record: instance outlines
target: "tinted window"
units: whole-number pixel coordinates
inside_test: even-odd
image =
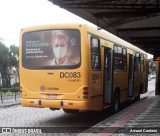
[[[126,48],[123,48],[123,70],[126,70],[127,68],[127,52]]]
[[[144,69],[144,56],[145,55],[141,54],[141,71],[145,70]]]
[[[127,68],[127,50],[126,49],[121,47],[122,46],[116,45],[114,47],[114,70],[126,70]]]
[[[135,71],[140,71],[140,55],[141,54],[137,53],[135,55]]]
[[[91,60],[92,64],[92,69],[97,70],[99,70],[101,67],[101,60],[100,56],[101,58],[100,53],[100,43],[98,38],[92,37],[91,38],[91,58],[92,62]]]

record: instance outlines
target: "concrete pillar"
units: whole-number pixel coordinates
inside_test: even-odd
[[[160,62],[157,61],[156,64],[156,84],[155,91],[155,95],[160,95]]]

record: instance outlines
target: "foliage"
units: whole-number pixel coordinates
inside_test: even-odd
[[[2,84],[3,86],[1,87],[11,87],[10,81],[11,79],[11,74],[14,74],[16,72],[18,73],[18,59],[19,55],[18,51],[18,47],[14,46],[16,45],[11,45],[9,48],[4,44],[1,42],[0,43],[0,72],[2,79]],[[13,71],[13,66],[16,70],[16,71]]]
[[[20,89],[18,88],[12,88],[11,87],[10,92],[20,92]]]
[[[18,68],[18,55],[19,57],[18,47],[14,46],[16,45],[11,45],[9,51],[10,51],[9,54],[10,66],[13,67]]]
[[[20,87],[20,83],[16,83],[12,86],[15,87]]]
[[[4,93],[8,92],[10,90],[7,88],[1,88],[0,91]]]
[[[9,92],[13,93],[14,92],[20,92],[20,88],[18,87],[14,88],[2,88],[1,87],[0,92],[6,93]]]
[[[6,86],[7,88],[8,80],[8,70],[7,72],[9,62],[8,53],[9,55],[9,50],[4,44],[0,42],[0,62],[1,66],[0,64],[0,70],[2,78],[2,82],[3,86]]]

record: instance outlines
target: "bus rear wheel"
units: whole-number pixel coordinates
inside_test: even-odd
[[[64,109],[62,110],[66,113],[78,113],[79,111],[80,110],[70,109]]]
[[[120,107],[120,98],[119,93],[115,93],[113,99],[113,112],[116,113],[119,111]]]
[[[134,100],[135,102],[140,100],[140,94],[142,93],[143,89],[143,84],[141,84],[140,87],[138,96],[134,97]]]
[[[140,94],[139,92],[138,96],[134,97],[134,100],[135,102],[140,100]]]

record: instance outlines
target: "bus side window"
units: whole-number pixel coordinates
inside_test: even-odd
[[[109,81],[111,77],[109,76],[111,76],[110,71],[111,73],[111,53],[108,51],[106,55],[105,62],[105,66],[107,78],[107,81]]]
[[[127,68],[127,52],[126,48],[123,48],[123,70],[126,70]]]
[[[144,71],[144,56],[145,55],[141,54],[141,71]]]
[[[137,53],[135,55],[135,71],[140,71],[141,70],[140,63],[141,65],[140,59],[140,55],[141,54]]]
[[[117,45],[115,45],[114,48],[114,70],[123,70],[123,54],[122,47]]]
[[[101,58],[100,53],[100,42],[98,38],[92,37],[91,38],[91,56],[92,62],[91,60],[92,64],[92,69],[95,70],[100,70],[101,68],[101,60],[100,56]]]

